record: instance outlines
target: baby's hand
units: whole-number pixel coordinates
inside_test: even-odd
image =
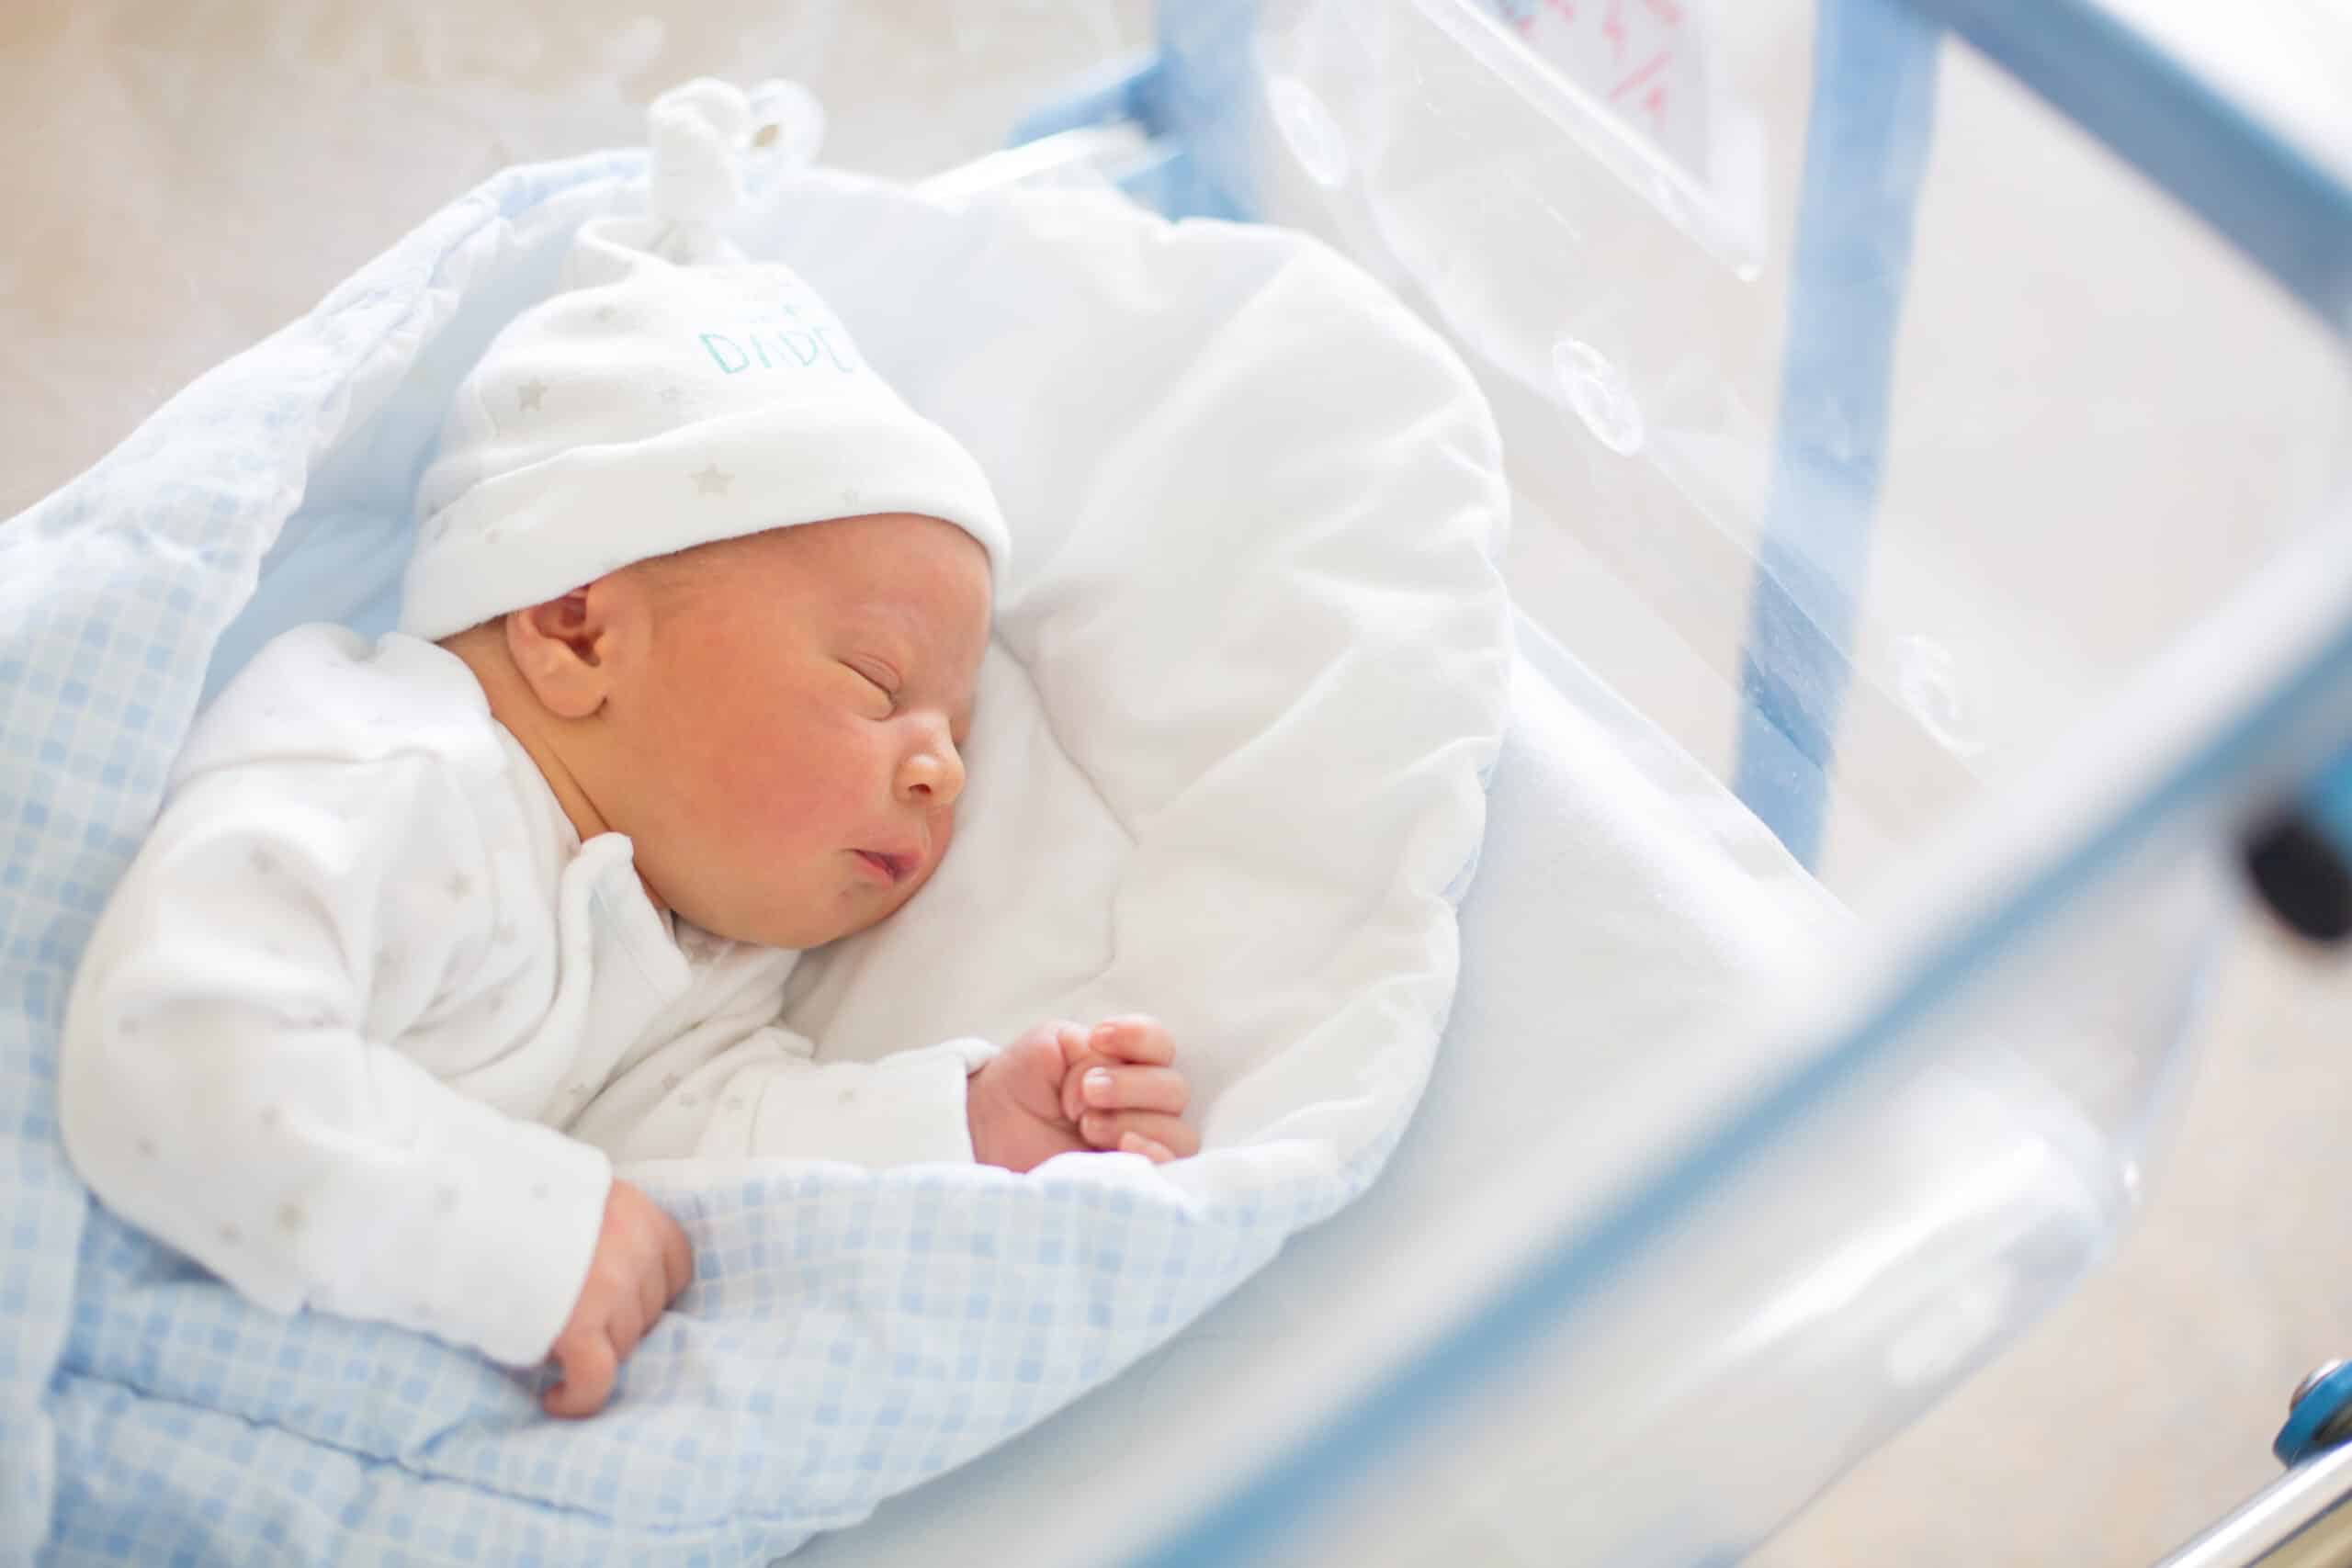
[[[1173,1047],[1164,1029],[1149,1019],[1133,1018],[1087,1028],[1067,1021],[1044,1024],[1024,1033],[972,1077],[967,1102],[976,1159],[1023,1172],[1059,1154],[1098,1148],[1139,1153],[1157,1162],[1198,1153],[1198,1135],[1181,1119],[1190,1090],[1172,1066]],[[1099,1069],[1106,1075],[1100,1088],[1086,1082],[1086,1075]]]
[[[543,1394],[543,1407],[553,1416],[582,1418],[600,1410],[609,1395],[619,1366],[692,1279],[693,1262],[688,1239],[676,1223],[632,1184],[616,1179],[611,1186],[588,1276],[570,1317],[549,1353],[560,1369],[560,1381]]]
[[[1091,1146],[1145,1154],[1157,1163],[1198,1153],[1199,1135],[1182,1117],[1189,1103],[1189,1085],[1172,1064],[1176,1048],[1164,1024],[1147,1015],[1132,1015],[1101,1022],[1073,1043],[1068,1033],[1061,1035],[1067,1069],[1061,1088],[1061,1110]]]

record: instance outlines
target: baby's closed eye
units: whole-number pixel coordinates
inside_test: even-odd
[[[868,696],[877,696],[887,711],[895,711],[897,704],[897,694],[895,686],[887,677],[887,671],[878,671],[857,663],[844,661],[843,667],[855,674],[868,690]]]

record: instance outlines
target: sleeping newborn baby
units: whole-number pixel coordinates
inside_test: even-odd
[[[272,1310],[315,1309],[427,1331],[518,1367],[556,1359],[550,1412],[585,1416],[692,1272],[684,1233],[613,1166],[663,1158],[978,1161],[1022,1172],[1063,1151],[1115,1149],[1161,1161],[1198,1151],[1167,1032],[1148,1017],[1043,1024],[1003,1048],[956,1039],[867,1064],[828,1064],[776,1021],[797,952],[876,925],[915,897],[948,850],[1004,524],[973,458],[896,397],[799,277],[772,264],[680,265],[653,253],[649,221],[603,219],[582,232],[557,295],[510,324],[463,383],[424,482],[400,629],[373,645],[340,626],[298,627],[267,645],[196,723],[158,820],[99,923],[76,981],[64,1034],[61,1101],[68,1151],[101,1200]]]

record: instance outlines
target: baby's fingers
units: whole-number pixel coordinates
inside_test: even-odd
[[[1079,1076],[1084,1109],[1099,1111],[1139,1111],[1181,1114],[1189,1104],[1189,1086],[1181,1073],[1165,1066],[1092,1066]]]
[[[618,1359],[605,1333],[599,1328],[575,1332],[558,1343],[553,1352],[560,1371],[560,1381],[543,1394],[543,1408],[551,1416],[579,1419],[595,1414],[607,1400],[617,1371]]]
[[[667,1226],[662,1235],[662,1250],[664,1292],[662,1303],[663,1307],[675,1301],[692,1282],[695,1271],[694,1258],[691,1244],[684,1230],[673,1221]]]
[[[1132,1063],[1162,1066],[1170,1066],[1175,1056],[1174,1043],[1164,1024],[1151,1016],[1136,1014],[1110,1019],[1096,1025],[1088,1037],[1088,1045],[1091,1052]]]
[[[1050,1039],[1060,1053],[1065,1068],[1071,1066],[1086,1055],[1090,1032],[1082,1024],[1064,1020],[1041,1026],[1024,1038],[1040,1037]]]
[[[667,1279],[662,1268],[641,1271],[636,1282],[637,1296],[641,1329],[639,1337],[650,1331],[662,1314],[671,1298]]]
[[[1080,1122],[1080,1133],[1092,1146],[1109,1151],[1128,1148],[1127,1139],[1136,1138],[1164,1149],[1170,1157],[1188,1157],[1199,1152],[1200,1144],[1197,1133],[1178,1116],[1155,1112],[1088,1112]],[[1145,1153],[1156,1160],[1159,1157],[1148,1148],[1129,1150]]]

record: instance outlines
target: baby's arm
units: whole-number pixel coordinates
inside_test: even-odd
[[[969,1162],[974,1158],[966,1113],[968,1076],[995,1055],[995,1048],[978,1039],[962,1039],[894,1055],[874,1062],[818,1062],[808,1038],[773,1023],[773,1001],[760,1016],[711,1020],[628,1066],[570,1124],[572,1134],[605,1149],[616,1164],[672,1158],[782,1158],[833,1161],[876,1168],[928,1162]]]
[[[999,1052],[982,1040],[956,1040],[867,1062],[819,1062],[807,1037],[763,1021],[775,1010],[757,987],[748,988],[749,1008],[716,1014],[627,1067],[569,1126],[572,1134],[605,1149],[616,1164],[678,1158],[782,1158],[834,1161],[876,1168],[935,1161],[984,1163],[1024,1171],[1056,1154],[1090,1149],[1125,1150],[1160,1161],[1198,1153],[1199,1136],[1184,1117],[1190,1092],[1167,1029],[1155,1019],[1135,1014],[1088,1028],[1067,1021],[1040,1025]]]
[[[77,977],[62,1048],[61,1109],[65,1145],[82,1176],[116,1212],[210,1268],[247,1297],[281,1313],[306,1306],[425,1330],[516,1366],[538,1362],[571,1315],[597,1243],[611,1177],[602,1152],[466,1098],[388,1043],[490,944],[478,841],[461,792],[434,761],[400,754],[377,762],[249,762],[197,776],[176,793],[98,924]]]

